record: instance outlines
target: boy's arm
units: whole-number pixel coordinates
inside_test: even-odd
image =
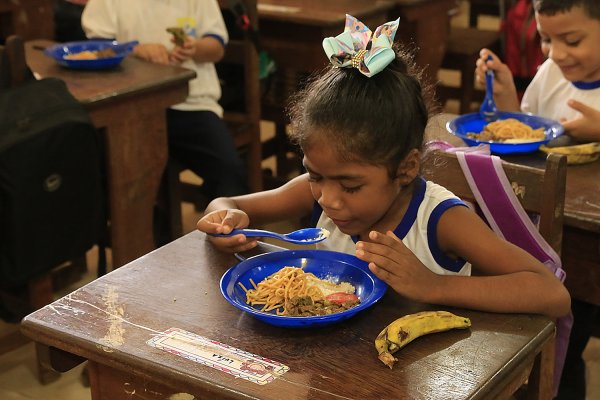
[[[581,113],[581,117],[570,120],[561,120],[562,123],[568,135],[579,141],[600,141],[600,110],[595,109],[581,102],[572,99],[567,102],[568,106]]]
[[[173,49],[171,57],[174,62],[180,63],[188,59],[192,59],[197,63],[216,63],[222,59],[225,53],[225,48],[229,39],[228,32],[218,2],[214,0],[205,0],[196,4],[197,9],[196,12],[197,25],[195,31],[195,37],[188,37],[185,41],[183,45],[178,45]]]
[[[215,63],[221,60],[225,53],[224,43],[217,37],[208,35],[200,38],[187,37],[182,45],[175,46],[171,53],[171,58],[175,63],[180,63],[188,59],[192,59],[198,63],[203,63],[208,62]]]
[[[476,74],[477,82],[485,86],[485,74],[487,70],[493,70],[494,74],[494,99],[499,110],[502,111],[520,112],[520,104],[518,98],[517,93],[512,74],[508,66],[501,61],[496,54],[485,48],[480,51],[480,57],[476,63]],[[492,56],[492,60],[488,61],[488,56]]]

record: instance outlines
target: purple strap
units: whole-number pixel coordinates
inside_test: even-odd
[[[502,162],[499,157],[473,153],[456,152],[457,156],[467,180],[481,209],[493,230],[508,241],[526,250],[540,261],[547,264],[562,283],[565,274],[561,267],[560,257],[544,239],[520,204],[513,191],[511,185],[503,171]]]
[[[482,147],[472,148],[466,152],[459,148],[451,148],[435,145],[439,149],[456,153],[460,165],[478,204],[492,229],[503,238],[527,251],[547,266],[562,283],[567,275],[562,268],[560,257],[541,235],[517,199],[507,178],[502,167],[502,162],[500,158],[489,154],[489,148]],[[557,394],[568,346],[571,329],[573,322],[573,317],[570,313],[556,321],[557,328],[555,346],[554,393]]]

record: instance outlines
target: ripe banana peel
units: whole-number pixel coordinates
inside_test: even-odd
[[[375,340],[375,346],[378,352],[378,358],[391,369],[398,360],[392,354],[408,344],[415,339],[430,333],[441,332],[453,329],[464,329],[471,326],[471,322],[469,318],[461,317],[446,311],[426,311],[408,315],[397,319],[384,328]]]
[[[569,146],[555,147],[548,147],[544,145],[540,146],[540,150],[548,154],[551,153],[556,153],[566,155],[567,159],[567,164],[571,165],[576,164],[582,164],[592,162],[598,160],[600,157],[600,142],[593,142],[582,144]]]

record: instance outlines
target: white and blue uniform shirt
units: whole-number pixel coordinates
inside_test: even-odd
[[[437,238],[437,225],[443,213],[451,207],[460,206],[466,206],[466,204],[451,192],[439,185],[421,178],[417,178],[413,195],[407,211],[394,232],[425,266],[435,273],[449,275],[453,274],[460,275],[471,275],[471,264],[460,259],[452,259],[440,250]],[[317,203],[314,212],[315,216],[319,214],[317,226],[328,230],[330,234],[328,239],[317,244],[317,249],[322,249],[342,252],[355,255],[355,243],[359,240],[340,231],[330,218],[324,213]]]

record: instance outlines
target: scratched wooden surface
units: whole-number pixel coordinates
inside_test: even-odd
[[[264,399],[490,399],[508,388],[512,391],[526,374],[536,354],[553,342],[554,324],[543,316],[493,314],[462,310],[452,310],[473,320],[471,329],[450,331],[420,338],[399,352],[399,362],[391,371],[378,360],[373,341],[384,326],[402,315],[426,309],[446,309],[442,307],[407,302],[391,291],[373,307],[342,323],[316,329],[284,329],[265,324],[231,306],[219,293],[219,280],[226,269],[236,263],[235,257],[214,251],[201,232],[193,232],[85,286],[26,317],[22,324],[24,333],[51,350],[49,361],[60,369],[69,365],[71,353],[90,360],[90,377],[94,399],[112,399],[125,398],[135,392],[134,398],[164,398],[183,391],[199,398]],[[291,369],[275,381],[262,386],[149,346],[146,342],[173,326],[285,364]]]

